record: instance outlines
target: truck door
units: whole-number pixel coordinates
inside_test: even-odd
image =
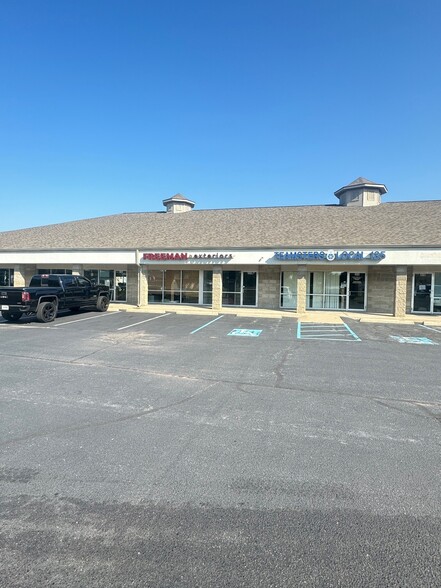
[[[79,287],[75,276],[71,275],[63,275],[59,277],[64,289],[64,302],[61,302],[61,296],[60,299],[60,306],[67,308],[73,308],[81,306],[81,295]]]
[[[84,304],[89,305],[95,305],[97,299],[96,292],[93,292],[92,284],[89,280],[83,277],[79,276],[77,278],[80,289],[81,288],[84,301]]]

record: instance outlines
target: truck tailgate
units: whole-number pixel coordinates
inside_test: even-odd
[[[17,289],[13,288],[0,288],[0,306],[9,305],[18,305],[22,304],[22,294],[23,290],[20,288]]]

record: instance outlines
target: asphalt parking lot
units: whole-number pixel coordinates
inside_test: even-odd
[[[23,318],[17,325],[0,321],[0,364],[2,421],[0,461],[2,571],[0,587],[212,587],[383,586],[436,587],[441,586],[441,458],[441,387],[440,383],[441,329],[422,325],[372,324],[345,319],[344,325],[312,325],[289,318],[270,319],[229,316],[209,317],[173,314],[66,312],[47,325]]]

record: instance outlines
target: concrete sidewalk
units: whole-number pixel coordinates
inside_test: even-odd
[[[337,324],[342,323],[345,318],[362,322],[404,324],[421,324],[441,327],[441,315],[415,314],[408,314],[404,317],[398,318],[388,314],[341,311],[325,311],[321,310],[304,312],[300,314],[295,311],[272,310],[253,308],[223,307],[221,311],[216,311],[206,307],[175,304],[158,304],[139,307],[123,303],[113,302],[110,307],[111,309],[129,312],[156,313],[170,313],[209,316],[229,315],[260,318],[293,318],[303,322]]]

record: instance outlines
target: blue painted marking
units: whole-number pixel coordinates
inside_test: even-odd
[[[191,332],[190,334],[193,334],[206,327],[218,320],[222,318],[223,318],[224,315],[221,315],[211,321],[205,324]]]
[[[343,322],[338,324],[326,323],[302,323],[299,320],[297,327],[297,339],[310,340],[314,339],[318,340],[361,341],[361,340],[347,324]]]
[[[400,343],[420,344],[433,345],[437,345],[439,344],[426,337],[408,337],[396,336],[390,335],[390,338]]]
[[[362,341],[361,340],[347,324],[343,322],[344,325],[349,332],[354,338],[355,340],[360,341]]]
[[[228,336],[248,336],[257,337],[261,334],[262,330],[258,330],[240,329],[233,329],[229,334],[228,332]]]

